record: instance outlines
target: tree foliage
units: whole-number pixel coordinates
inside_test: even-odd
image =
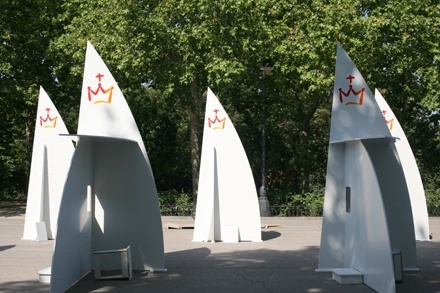
[[[39,86],[42,85],[49,89],[55,85],[52,75],[51,61],[47,56],[47,49],[53,29],[51,25],[51,18],[57,13],[55,9],[45,9],[49,2],[43,0],[38,3],[34,1],[20,0],[22,1],[5,1],[2,5],[2,12],[0,16],[1,37],[0,50],[0,115],[1,119],[0,130],[1,141],[0,148],[0,196],[10,197],[23,194],[27,186],[27,179],[33,139],[32,130],[34,126],[35,120]]]
[[[267,179],[275,201],[282,200],[281,194],[308,194],[324,187],[329,132],[336,43],[340,42],[350,55],[371,87],[379,89],[399,119],[415,152],[423,177],[431,190],[439,190],[440,142],[439,119],[439,69],[440,5],[437,1],[393,0],[389,1],[367,0],[280,0],[275,2],[267,0],[186,0],[60,0],[55,6],[51,1],[7,0],[3,7],[5,13],[1,14],[2,42],[0,46],[0,109],[3,119],[0,128],[0,142],[1,194],[25,190],[35,112],[39,85],[43,85],[52,98],[71,132],[75,132],[86,44],[90,40],[107,64],[127,98],[147,147],[159,190],[173,190],[196,193],[197,187],[206,88],[210,86],[218,96],[235,125],[246,150],[258,187],[261,180],[261,136],[262,118],[261,104],[263,96],[267,105]],[[263,59],[274,60],[275,70],[264,78],[259,68]]]

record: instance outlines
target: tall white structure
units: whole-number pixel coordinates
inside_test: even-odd
[[[93,268],[92,252],[97,251],[116,250],[130,246],[133,270],[165,271],[162,226],[155,182],[146,150],[134,119],[122,93],[110,72],[92,45],[88,42],[87,47],[78,128],[78,134],[73,137],[78,141],[64,189],[58,220],[58,230],[53,254],[51,284],[51,292],[63,292]],[[121,265],[118,260],[108,260],[100,264],[100,268],[104,270],[118,269]]]
[[[42,87],[40,87],[39,100],[38,104],[30,174],[23,238],[27,240],[41,240],[54,239],[56,235],[56,227],[60,202],[65,181],[75,147],[71,141],[61,138],[58,134],[68,134],[68,131],[59,113],[51,100]]]
[[[238,135],[232,123],[224,109],[212,91],[208,87],[204,126],[197,206],[193,241],[222,241],[226,242],[249,241],[261,241],[261,224],[259,212],[258,198],[254,181],[247,157]]]
[[[416,240],[425,241],[429,241],[429,220],[424,189],[419,170],[413,153],[407,138],[398,120],[392,110],[378,90],[376,88],[375,93],[375,98],[380,108],[386,123],[392,135],[393,136],[398,138],[395,144],[402,166],[405,176],[407,185],[409,192],[411,203],[415,234]]]
[[[415,238],[410,198],[403,170],[395,144],[396,138],[392,137],[374,97],[362,76],[343,48],[338,43],[332,110],[331,126],[325,195],[322,233],[318,267],[317,271],[330,271],[334,273],[342,269],[356,270],[362,274],[364,283],[378,292],[395,292],[395,281],[393,257],[393,250],[397,249],[401,251],[403,269],[408,270],[416,270],[416,255]]]

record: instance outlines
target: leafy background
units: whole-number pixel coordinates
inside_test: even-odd
[[[205,96],[208,85],[217,94],[237,129],[248,156],[257,186],[261,183],[261,103],[263,94],[267,104],[267,175],[269,199],[272,205],[311,206],[322,204],[325,176],[336,46],[340,42],[359,68],[371,89],[378,88],[395,113],[406,133],[416,157],[424,182],[430,215],[439,214],[440,190],[439,73],[440,5],[438,1],[394,0],[387,1],[367,0],[299,0],[235,0],[216,1],[208,0],[166,0],[160,1],[138,0],[59,0],[7,0],[2,2],[0,59],[0,199],[14,199],[26,197],[39,85],[43,86],[56,105],[71,133],[75,134],[87,39],[96,47],[121,87],[134,115],[148,151],[162,203],[191,205],[196,197]],[[263,80],[260,69],[261,61],[268,58],[274,60],[275,70]]]

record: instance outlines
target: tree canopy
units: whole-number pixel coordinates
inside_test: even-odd
[[[337,41],[347,50],[372,89],[378,88],[390,105],[404,128],[415,153],[425,182],[439,191],[440,141],[439,122],[440,118],[439,73],[440,5],[437,1],[393,0],[384,2],[375,0],[304,0],[300,1],[238,0],[213,1],[209,0],[126,0],[60,0],[55,5],[52,1],[7,0],[0,15],[0,26],[2,30],[0,50],[0,109],[2,117],[0,151],[1,193],[4,197],[25,193],[39,85],[43,86],[52,98],[71,132],[75,132],[78,112],[86,42],[91,41],[107,64],[127,98],[147,147],[159,190],[178,190],[195,194],[197,187],[205,96],[208,85],[217,94],[235,125],[245,147],[258,187],[261,179],[261,135],[262,119],[261,102],[264,95],[267,105],[267,178],[269,186],[269,200],[280,201],[283,194],[302,194],[321,189],[325,183],[325,176],[336,46]],[[271,75],[264,78],[260,69],[261,60],[272,59],[275,67]]]

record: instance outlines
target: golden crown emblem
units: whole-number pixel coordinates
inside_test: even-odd
[[[96,74],[96,78],[98,78],[98,86],[96,90],[92,90],[90,86],[88,88],[88,100],[92,102],[92,95],[97,96],[94,100],[94,104],[103,103],[111,103],[112,99],[113,92],[114,86],[109,87],[111,88],[105,89],[103,88],[101,83],[101,79],[104,75],[100,74],[99,72],[97,76]]]
[[[220,119],[218,118],[218,114],[219,110],[215,109],[213,112],[215,113],[215,117],[213,120],[209,118],[208,119],[208,126],[214,130],[224,129],[225,125],[226,118]]]
[[[352,80],[356,78],[350,74],[346,79],[348,79],[350,83],[349,88],[346,93],[341,89],[343,88],[339,88],[339,98],[341,103],[345,102],[344,101],[344,97],[346,98],[345,101],[346,99],[345,105],[362,105],[364,97],[365,89],[365,88],[360,89],[359,91],[355,91],[353,88],[352,84]]]
[[[394,118],[393,118],[389,120],[387,120],[386,115],[387,111],[386,110],[382,110],[381,112],[383,116],[385,121],[389,128],[390,131],[391,129],[392,131],[393,127]]]
[[[44,128],[55,128],[58,116],[52,117],[50,117],[49,113],[51,109],[49,107],[44,110],[47,112],[45,119],[41,115],[40,118],[40,126]]]

